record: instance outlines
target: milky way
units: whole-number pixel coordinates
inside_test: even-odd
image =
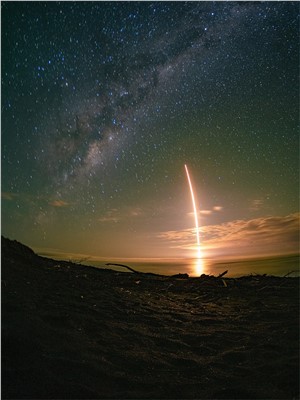
[[[106,213],[130,207],[147,210],[149,218],[159,214],[158,203],[165,212],[167,199],[178,199],[178,189],[184,176],[183,166],[186,161],[194,170],[202,192],[210,194],[203,201],[203,207],[217,207],[220,203],[233,211],[227,219],[241,216],[250,204],[267,205],[266,213],[273,214],[294,212],[297,203],[294,189],[298,181],[297,167],[298,83],[298,4],[291,2],[216,2],[31,2],[19,3],[3,2],[2,11],[2,190],[6,199],[8,225],[13,227],[21,214],[27,228],[56,223],[56,208],[64,209],[66,226],[71,226],[71,213],[76,212],[86,230],[96,220],[104,221]]]
[[[60,76],[60,87],[63,92],[61,107],[53,110],[56,126],[51,125],[47,134],[49,143],[45,142],[45,131],[41,133],[41,141],[49,171],[64,186],[69,179],[88,179],[109,163],[118,161],[118,152],[125,158],[123,149],[130,145],[130,139],[139,134],[137,125],[151,124],[164,107],[164,118],[171,118],[190,93],[194,78],[189,79],[190,74],[196,74],[191,69],[196,66],[200,81],[209,79],[213,74],[212,58],[217,58],[221,50],[221,42],[233,35],[239,35],[238,26],[254,12],[249,9],[245,18],[245,10],[236,5],[213,11],[212,4],[169,5],[165,4],[139,6],[126,13],[127,6],[98,5],[85,12],[80,8],[84,24],[98,25],[98,29],[91,29],[87,48],[75,26],[75,32],[66,39],[70,45],[63,43],[67,50],[59,53],[61,67],[66,65],[66,73]],[[50,55],[47,66],[38,66],[38,76],[43,79],[45,69],[52,69],[53,62]],[[78,56],[78,50],[83,45],[85,49],[86,62]],[[77,13],[76,5],[68,5],[65,12]],[[176,96],[175,104],[169,105],[169,97]],[[47,121],[41,120],[41,130],[47,125]],[[47,108],[46,119],[53,117]],[[104,10],[104,18],[99,17]]]

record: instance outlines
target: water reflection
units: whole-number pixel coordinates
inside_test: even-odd
[[[203,259],[204,258],[199,257],[195,259],[194,264],[194,268],[193,275],[198,276],[200,276],[205,273],[205,263]]]

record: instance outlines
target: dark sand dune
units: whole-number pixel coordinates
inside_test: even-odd
[[[253,276],[236,279],[196,278],[183,279],[96,269],[38,257],[29,249],[15,242],[2,238],[2,399],[89,399],[106,398],[131,399],[136,398],[162,399],[166,398],[219,399],[296,399],[299,395],[299,298],[299,278],[281,278],[262,276]]]

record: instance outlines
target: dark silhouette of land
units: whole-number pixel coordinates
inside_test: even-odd
[[[25,245],[2,238],[2,399],[146,399],[296,399],[299,395],[299,278],[254,275],[235,279],[223,276],[190,278],[184,274],[171,277],[149,274],[103,270],[39,257]]]

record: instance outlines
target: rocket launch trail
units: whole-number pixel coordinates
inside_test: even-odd
[[[193,206],[195,223],[196,230],[197,248],[197,252],[199,258],[200,256],[200,247],[199,228],[198,218],[195,200],[192,183],[190,177],[188,168],[186,164],[185,165],[185,169],[189,185],[191,196]]]

